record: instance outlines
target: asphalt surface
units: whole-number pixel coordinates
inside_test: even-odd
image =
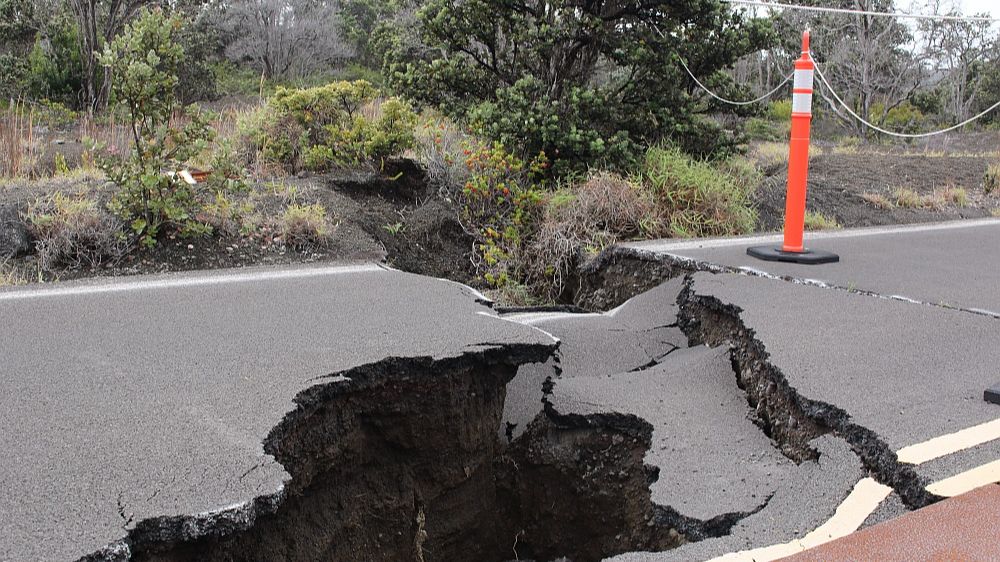
[[[552,339],[536,329],[495,318],[472,291],[454,283],[391,271],[373,265],[185,275],[147,279],[58,284],[55,288],[0,290],[2,385],[0,396],[0,481],[0,560],[74,560],[115,542],[143,518],[239,509],[254,497],[279,493],[289,475],[261,447],[266,436],[294,406],[293,397],[327,375],[390,357],[455,357],[465,352],[512,343],[552,345]]]
[[[685,544],[678,548],[663,552],[630,552],[606,559],[615,562],[687,562],[712,559],[730,553],[764,547],[798,538],[827,521],[858,480],[864,475],[859,462],[845,442],[828,436],[823,436],[810,442],[820,453],[820,460],[804,462],[785,474],[783,480],[763,509],[739,521],[726,536]]]
[[[627,414],[644,419],[653,426],[652,444],[645,457],[645,463],[659,468],[659,478],[650,486],[654,504],[671,507],[683,515],[706,521],[720,515],[753,512],[765,505],[796,469],[795,463],[783,456],[765,434],[750,421],[746,396],[737,386],[727,348],[694,347],[676,351],[661,364],[643,370],[599,377],[571,378],[557,381],[549,399],[555,411],[562,415]]]
[[[803,397],[836,406],[849,413],[853,422],[874,431],[894,450],[1000,417],[1000,407],[983,401],[983,390],[996,381],[1000,362],[1000,326],[996,319],[972,313],[745,275],[698,273],[693,276],[693,290],[697,295],[710,296],[741,309],[740,318],[770,354],[769,361],[783,373],[791,386]]]
[[[661,360],[680,347],[687,347],[687,338],[677,326],[677,297],[682,287],[682,279],[676,279],[637,296],[615,309],[604,314],[539,313],[503,315],[505,319],[533,326],[550,334],[560,340],[559,362],[551,361],[541,365],[528,365],[521,368],[513,381],[508,384],[501,434],[508,438],[516,438],[542,410],[543,386],[548,378],[600,377],[631,371]]]
[[[819,460],[796,464],[782,455],[770,438],[752,423],[746,395],[738,386],[727,348],[687,347],[687,338],[677,327],[677,299],[685,280],[677,278],[652,289],[603,314],[534,313],[504,315],[505,319],[530,324],[560,338],[560,363],[524,366],[508,387],[504,421],[516,425],[511,433],[515,438],[541,410],[542,384],[549,378],[553,384],[548,399],[555,413],[566,415],[623,414],[639,417],[653,426],[652,444],[643,462],[659,468],[659,478],[649,486],[653,503],[674,509],[681,515],[704,521],[727,514],[742,514],[727,536],[700,541],[667,552],[622,554],[615,561],[680,561],[706,559],[737,551],[793,540],[827,520],[863,475],[859,461],[844,441],[823,436],[812,443],[822,453]]]
[[[819,281],[839,287],[871,292],[886,296],[899,296],[927,303],[984,311],[1000,316],[1000,292],[997,288],[1000,259],[1000,218],[924,225],[811,233],[806,234],[806,246],[837,253],[842,260],[838,263],[813,266],[762,261],[746,255],[746,248],[758,245],[780,245],[781,236],[713,240],[637,242],[623,246],[735,268],[746,268],[771,274]]]

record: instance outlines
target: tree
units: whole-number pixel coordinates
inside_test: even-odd
[[[884,124],[891,111],[910,99],[921,85],[925,77],[922,58],[912,52],[914,38],[910,30],[896,18],[857,14],[825,14],[819,15],[788,10],[778,17],[779,34],[786,41],[782,47],[789,62],[798,57],[800,49],[798,38],[804,29],[812,28],[812,47],[816,58],[839,95],[860,115],[877,124]],[[803,4],[867,11],[894,12],[894,0],[841,0],[831,1],[804,0]],[[864,139],[869,137],[871,129],[851,116],[818,85],[817,93],[823,95],[833,113],[843,125]]]
[[[547,153],[557,173],[581,170],[591,165],[626,166],[635,161],[642,148],[671,138],[695,153],[711,153],[719,147],[719,131],[696,117],[696,87],[679,64],[682,59],[700,76],[710,76],[772,40],[767,24],[763,20],[748,19],[715,0],[638,1],[630,0],[428,0],[416,14],[417,26],[381,30],[378,34],[387,81],[418,101],[438,106],[454,117],[466,119],[477,131],[527,154]]]
[[[183,163],[203,150],[212,133],[205,118],[195,110],[188,113],[189,123],[182,128],[177,128],[170,123],[177,105],[175,94],[178,83],[177,72],[184,58],[183,50],[176,41],[182,23],[179,17],[167,17],[158,9],[142,11],[134,23],[126,25],[123,30],[97,57],[97,62],[110,70],[115,77],[112,88],[115,97],[127,111],[134,145],[128,157],[106,159],[101,164],[109,178],[122,189],[112,199],[111,208],[116,214],[130,222],[131,228],[146,247],[154,245],[161,228],[166,225],[175,227],[182,235],[202,233],[205,227],[196,221],[197,200],[192,188],[179,178],[163,172],[180,170]]]
[[[920,29],[926,41],[926,51],[934,74],[942,77],[940,84],[947,92],[945,112],[956,121],[962,121],[971,116],[972,109],[976,107],[976,98],[981,91],[980,84],[990,71],[988,63],[990,58],[995,55],[998,47],[997,38],[989,21],[959,21],[925,20],[921,24]],[[946,3],[941,0],[932,0],[930,7],[936,14],[961,15],[960,11],[951,3]],[[989,14],[979,14],[985,18]]]
[[[97,53],[103,51],[105,44],[119,35],[123,29],[139,12],[142,8],[155,4],[157,0],[67,0],[78,27],[80,56],[83,73],[82,81],[84,105],[93,112],[107,107],[111,85],[110,68],[101,66],[97,59]]]
[[[377,67],[379,61],[376,53],[372,51],[371,40],[372,34],[382,22],[395,17],[402,9],[403,0],[341,0],[337,11],[340,31],[346,43],[350,46],[357,61],[366,66]]]
[[[333,2],[321,0],[237,0],[229,5],[224,17],[224,21],[234,39],[227,49],[227,55],[234,60],[248,62],[256,66],[266,78],[289,77],[300,77],[319,70],[327,69],[350,54],[338,31],[336,7]]]

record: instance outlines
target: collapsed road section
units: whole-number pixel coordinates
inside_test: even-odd
[[[329,523],[331,532],[399,513],[400,521],[385,521],[335,547],[368,551],[372,559],[392,560],[400,547],[413,554],[419,544],[446,552],[454,531],[491,509],[488,501],[458,509],[481,480],[489,480],[505,384],[521,363],[547,359],[557,342],[539,330],[495,318],[472,291],[457,284],[369,266],[191,275],[2,292],[0,310],[7,326],[0,340],[4,371],[3,396],[0,474],[7,484],[0,493],[0,560],[151,559],[188,544],[284,524],[285,542],[275,541],[271,550],[243,551],[244,559],[310,560],[322,548],[315,531]],[[334,524],[316,504],[326,502],[340,517]]]
[[[659,561],[703,559],[795,541],[827,521],[864,481],[880,480],[889,499],[867,519],[874,522],[936,500],[926,484],[997,456],[995,443],[986,441],[953,454],[896,455],[911,445],[996,419],[996,408],[978,399],[998,360],[993,319],[985,315],[751,275],[688,272],[689,261],[654,255],[649,267],[634,268],[648,255],[624,251],[594,301],[621,305],[603,314],[570,310],[496,313],[468,287],[370,266],[193,275],[0,292],[0,313],[13,320],[0,341],[6,371],[1,446],[12,453],[0,462],[0,472],[11,485],[1,492],[0,559],[189,561],[194,560],[483,560]]]
[[[920,468],[899,461],[895,452],[904,447],[996,419],[998,410],[981,399],[983,388],[993,379],[1000,352],[996,345],[996,320],[984,315],[744,275],[695,273],[681,297],[681,323],[695,340],[711,343],[734,342],[733,364],[762,422],[791,447],[805,452],[805,440],[830,430],[847,440],[871,472],[885,484],[892,486],[912,509],[933,501]]]

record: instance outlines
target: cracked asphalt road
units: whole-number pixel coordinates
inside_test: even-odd
[[[664,255],[671,255],[734,268],[747,268],[775,275],[817,280],[839,287],[871,292],[886,296],[900,296],[926,303],[986,311],[1000,316],[1000,292],[997,288],[997,265],[1000,261],[1000,218],[898,227],[806,233],[806,246],[838,253],[842,259],[839,263],[814,266],[761,261],[746,255],[746,248],[755,245],[780,245],[780,235],[738,239],[637,242],[623,246]]]
[[[508,314],[503,317],[508,320],[533,326],[553,335],[560,340],[559,362],[552,361],[539,365],[528,365],[519,369],[518,375],[508,385],[501,434],[515,438],[521,434],[529,422],[542,411],[543,384],[549,377],[560,376],[564,378],[606,376],[643,368],[662,360],[669,354],[687,345],[687,339],[677,326],[677,296],[682,287],[682,278],[664,284],[632,299],[616,309],[603,314],[546,313]]]
[[[0,458],[0,560],[74,560],[118,540],[141,519],[169,515],[192,515],[242,507],[254,497],[278,494],[289,476],[261,447],[266,436],[294,406],[292,398],[324,376],[389,357],[456,357],[471,349],[515,343],[552,345],[552,339],[536,329],[497,319],[471,290],[454,283],[364,265],[357,266],[192,274],[145,279],[60,284],[53,288],[25,288],[0,291],[0,312],[5,328],[0,334],[3,380],[0,395],[0,449],[6,453]]]
[[[653,503],[674,509],[684,516],[706,521],[723,515],[755,512],[764,506],[795,470],[795,463],[783,456],[768,437],[750,420],[746,396],[737,386],[726,348],[701,347],[682,349],[670,355],[663,363],[640,371],[611,374],[602,377],[570,378],[556,381],[550,400],[553,410],[561,415],[628,414],[644,419],[653,426],[652,444],[644,463],[659,468],[659,477],[651,486]]]
[[[740,318],[770,354],[769,361],[783,373],[792,387],[803,397],[838,407],[851,416],[853,422],[874,431],[894,450],[1000,417],[1000,407],[983,401],[983,390],[1000,376],[996,367],[1000,362],[1000,323],[995,319],[977,314],[744,275],[697,273],[692,280],[695,295],[710,296],[741,309]]]

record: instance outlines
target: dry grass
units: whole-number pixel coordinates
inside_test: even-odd
[[[807,211],[804,218],[804,225],[805,229],[810,231],[833,230],[843,228],[834,217],[830,217],[816,211]]]
[[[94,200],[82,195],[70,196],[58,192],[38,200],[29,206],[26,219],[36,239],[36,247],[41,267],[45,270],[51,271],[61,267],[79,268],[84,266],[97,267],[104,263],[116,261],[126,254],[129,248],[124,235],[124,226],[119,220],[106,211]]]
[[[991,213],[992,216],[996,218],[1000,218],[1000,208],[994,208]]]
[[[322,204],[305,205],[293,204],[288,206],[279,220],[280,231],[285,244],[298,250],[306,250],[325,247],[327,246],[336,228],[328,216],[326,208]]]
[[[9,108],[0,112],[0,177],[11,178],[26,178],[33,177],[41,148],[34,135],[35,115],[34,107],[21,101],[15,101]]]
[[[893,192],[893,197],[895,205],[899,207],[913,209],[925,207],[925,199],[918,193],[910,188],[898,187]]]
[[[996,192],[1000,192],[1000,162],[988,165],[983,180],[983,189],[986,194],[992,194]]]
[[[755,146],[750,150],[749,157],[757,163],[765,173],[769,175],[777,172],[783,167],[787,165],[788,159],[788,145],[783,143],[771,142],[765,142]]]
[[[22,273],[13,267],[5,260],[0,260],[0,287],[17,286],[27,284],[28,280]]]
[[[598,173],[591,176],[584,182],[574,187],[561,189],[548,196],[539,229],[524,257],[524,267],[531,284],[544,290],[552,300],[559,297],[573,272],[579,256],[584,252],[595,253],[620,240],[644,235],[658,228],[657,212],[650,193],[635,183],[610,173]]]
[[[951,185],[936,189],[931,194],[922,195],[912,189],[900,187],[894,190],[893,194],[894,202],[898,207],[912,209],[924,209],[937,210],[949,205],[960,207],[969,206],[969,197],[966,189]]]
[[[421,117],[415,133],[416,146],[413,152],[415,157],[426,169],[430,187],[443,196],[450,197],[466,183],[470,172],[465,163],[465,152],[471,149],[472,140],[451,120],[437,112],[426,111]]]
[[[885,195],[878,193],[866,192],[861,194],[861,199],[879,209],[891,209],[896,205]]]
[[[940,201],[944,204],[950,204],[959,207],[966,207],[969,203],[969,197],[966,189],[951,185],[935,190],[931,197]]]

